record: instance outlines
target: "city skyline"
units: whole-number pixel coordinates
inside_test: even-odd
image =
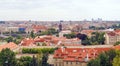
[[[36,20],[47,21],[52,20],[50,21],[58,20],[56,21],[61,20],[82,20],[86,19],[91,20],[92,18],[96,19],[98,18],[102,18],[104,20],[120,20],[120,12],[119,14],[120,8],[120,3],[119,5],[120,1],[118,0],[1,0],[0,3],[0,20]]]

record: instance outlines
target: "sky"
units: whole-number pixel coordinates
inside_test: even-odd
[[[102,18],[104,20],[120,20],[120,0],[0,0],[0,20],[31,20],[42,21],[46,21],[63,20],[85,20],[83,19],[91,20],[92,18],[96,19],[98,18]]]

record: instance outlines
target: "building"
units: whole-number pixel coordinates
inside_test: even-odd
[[[93,32],[97,32],[94,30],[83,30],[82,29],[81,34],[84,34],[88,36],[89,37],[91,37]]]
[[[40,31],[46,31],[47,29],[47,27],[43,25],[32,25],[32,30],[33,28],[34,33],[36,33]]]
[[[58,27],[59,27],[59,31],[62,31],[62,24],[60,23]]]
[[[26,28],[21,27],[17,30],[19,30],[19,32],[25,32]]]
[[[19,32],[19,27],[7,27],[7,31],[10,32]]]
[[[110,33],[106,33],[105,36],[106,41],[104,42],[107,44],[115,44],[116,41],[117,43],[117,35],[113,32],[108,32]]]
[[[65,30],[60,32],[59,33],[59,37],[63,37],[65,33],[66,34],[70,34],[72,32],[69,30]]]
[[[68,39],[65,37],[58,37],[50,35],[47,35],[43,36],[38,36],[33,39],[31,38],[26,38],[21,41],[20,45],[23,46],[64,46],[62,45],[67,46],[81,46],[81,40],[77,38]]]
[[[105,35],[105,39],[106,39],[105,43],[108,44],[112,44],[112,45],[116,43],[118,41],[120,41],[120,33],[115,31],[111,31],[113,32],[107,32]]]
[[[19,46],[16,44],[12,42],[9,43],[0,45],[0,51],[3,49],[7,48],[11,49],[11,50],[16,52],[17,51],[19,50]]]
[[[19,45],[22,46],[36,46],[34,43],[34,39],[30,38],[27,38],[23,39]]]
[[[95,58],[102,52],[110,50],[110,48],[67,48],[63,47],[58,49],[57,49],[54,54],[54,58],[53,56],[54,61],[52,62],[54,62],[54,66],[87,66],[87,62],[90,60]]]

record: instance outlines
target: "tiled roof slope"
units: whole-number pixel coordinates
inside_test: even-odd
[[[14,44],[16,43],[11,42],[6,44],[0,45],[0,51],[3,49],[8,48],[12,50],[19,48],[18,47],[18,45]]]
[[[65,61],[73,61],[86,62],[90,60],[90,59],[94,59],[95,58],[102,52],[110,50],[110,48],[60,48],[56,50],[54,54],[54,58],[60,58],[64,60]]]

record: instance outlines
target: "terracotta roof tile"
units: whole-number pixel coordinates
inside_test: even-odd
[[[54,56],[54,58],[63,58],[64,61],[76,61],[76,56],[78,60],[80,62],[85,62],[85,58],[92,59],[98,56],[98,54],[104,51],[107,51],[111,49],[109,48],[59,48],[59,49],[55,51]]]
[[[18,49],[18,45],[12,42],[6,44],[0,45],[0,52],[2,49],[9,48],[12,50],[16,49],[17,47]]]

